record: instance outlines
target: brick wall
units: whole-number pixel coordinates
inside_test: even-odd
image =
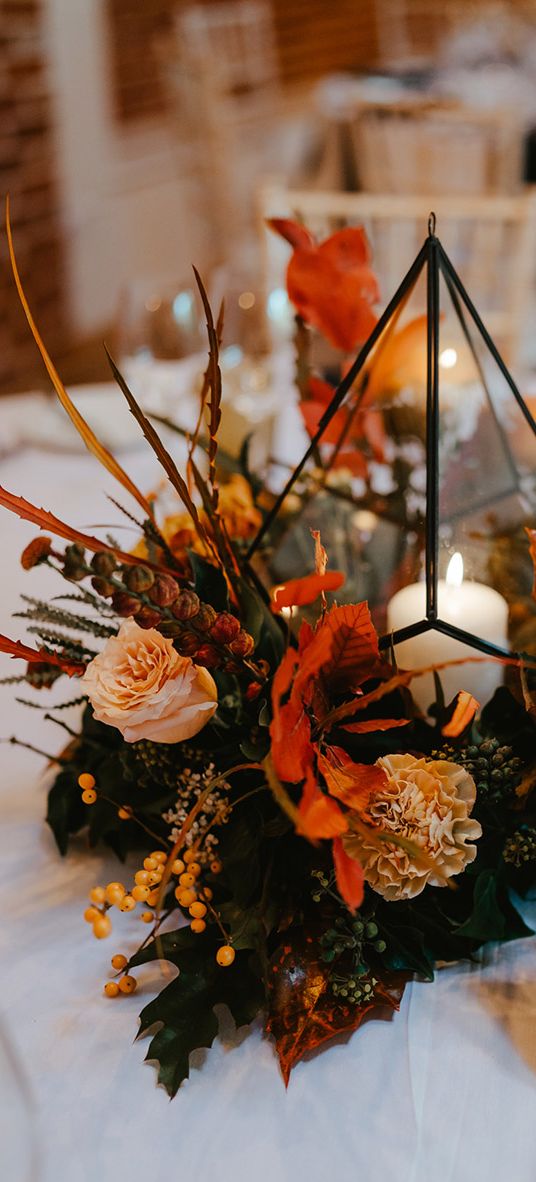
[[[49,94],[44,61],[41,22],[41,0],[0,0],[0,263],[0,392],[17,388],[37,372],[36,351],[18,301],[7,257],[5,232],[3,228],[5,195],[10,193],[12,223],[19,267],[30,303],[45,338],[52,348],[62,348],[67,338],[66,314],[62,299],[62,255],[58,226],[58,196],[54,174],[54,161]]]

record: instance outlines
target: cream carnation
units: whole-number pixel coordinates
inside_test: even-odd
[[[446,879],[462,872],[476,857],[476,846],[472,843],[482,835],[480,823],[470,817],[476,796],[476,786],[472,777],[463,767],[445,760],[432,761],[407,754],[383,756],[376,762],[387,774],[386,784],[374,795],[368,807],[367,814],[371,822],[383,831],[409,840],[427,855],[426,864],[399,846],[386,841],[375,842],[365,835],[350,834],[342,838],[347,853],[361,862],[366,880],[373,889],[389,901],[415,897],[428,885],[443,886]]]
[[[153,629],[143,629],[130,618],[121,625],[118,635],[109,639],[101,652],[90,662],[80,683],[91,702],[96,720],[120,729],[126,743],[147,739],[162,743],[176,743],[196,735],[207,723],[217,708],[217,689],[211,674],[204,668],[195,665],[190,658],[181,656],[174,648],[172,642]]]

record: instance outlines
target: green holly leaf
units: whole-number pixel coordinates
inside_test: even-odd
[[[203,936],[195,935],[188,927],[163,935],[133,957],[128,968],[159,958],[166,959],[179,968],[179,975],[141,1013],[138,1037],[144,1036],[153,1025],[158,1024],[160,1028],[152,1037],[145,1060],[158,1061],[158,1079],[166,1088],[170,1096],[174,1096],[184,1079],[188,1078],[190,1054],[197,1048],[210,1048],[220,1028],[213,1007],[224,1004],[229,1009],[237,1027],[250,1023],[258,1014],[265,1002],[261,982],[252,970],[248,952],[238,952],[232,965],[223,969],[216,962],[218,940],[215,932],[209,929]]]
[[[505,886],[495,870],[487,869],[481,872],[475,882],[472,911],[469,917],[457,930],[457,935],[475,940],[480,944],[493,940],[508,940],[533,935],[532,931],[525,924],[509,900]]]

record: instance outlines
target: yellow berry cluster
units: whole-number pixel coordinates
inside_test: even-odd
[[[125,974],[117,981],[109,981],[104,986],[104,994],[108,997],[112,998],[116,997],[120,994],[131,994],[137,989],[137,982],[135,978],[129,974]],[[112,967],[120,972],[124,970],[128,964],[127,958],[121,954],[115,954],[111,960]]]
[[[134,879],[135,884],[130,893],[121,882],[112,881],[105,886],[95,886],[89,893],[90,905],[83,914],[86,921],[92,924],[94,935],[98,938],[104,938],[110,934],[112,925],[107,912],[113,905],[123,912],[134,911],[138,903],[145,903],[152,907],[156,906],[159,893],[159,885],[164,873],[167,856],[164,851],[156,850],[145,858],[142,869],[135,872]],[[140,915],[142,922],[151,923],[155,918],[153,911],[145,910]]]

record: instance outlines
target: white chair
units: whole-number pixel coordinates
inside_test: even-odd
[[[531,188],[513,197],[471,197],[405,196],[289,190],[268,186],[257,195],[264,247],[266,289],[272,290],[284,283],[285,266],[289,256],[288,246],[266,227],[266,218],[289,217],[303,221],[320,240],[346,224],[364,225],[372,247],[374,268],[379,280],[382,304],[386,304],[394,293],[426,237],[429,212],[433,209],[437,217],[437,233],[486,325],[509,362],[518,361],[527,315],[533,310],[533,287],[536,268],[536,198]]]
[[[515,193],[522,183],[524,142],[522,125],[513,114],[496,111],[477,111],[449,103],[402,101],[394,104],[368,105],[362,108],[350,125],[360,189],[375,193],[434,194],[454,195]]]

